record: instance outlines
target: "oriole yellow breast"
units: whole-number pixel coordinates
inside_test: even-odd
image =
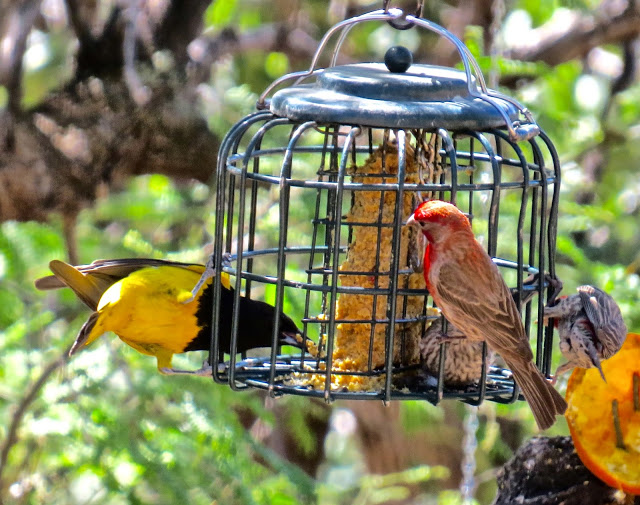
[[[93,311],[79,332],[69,354],[73,354],[88,345],[104,333],[111,331],[127,344],[142,353],[156,357],[158,368],[162,373],[186,373],[171,368],[172,354],[211,349],[211,328],[214,323],[219,333],[218,347],[220,355],[231,352],[232,315],[236,298],[227,274],[219,273],[222,285],[219,303],[218,320],[212,322],[213,294],[212,278],[208,276],[205,265],[182,263],[156,259],[155,258],[97,260],[88,265],[73,266],[55,259],[49,264],[54,276],[44,277],[35,281],[37,289],[47,290],[68,286]],[[237,335],[233,352],[242,353],[249,349],[273,345],[274,323],[276,316],[274,307],[261,301],[239,296]],[[296,323],[284,313],[280,313],[278,343],[304,347]],[[192,296],[196,287],[199,291]]]
[[[174,353],[183,352],[188,343],[195,338],[200,330],[196,316],[198,305],[198,299],[204,288],[211,284],[211,280],[204,284],[193,303],[182,303],[191,296],[191,290],[201,276],[193,270],[168,266],[160,266],[141,269],[120,280],[107,289],[101,298],[97,309],[99,317],[87,340],[87,345],[106,331],[112,331],[128,343],[151,344],[158,344]]]

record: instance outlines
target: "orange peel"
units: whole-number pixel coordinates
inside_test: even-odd
[[[596,476],[610,486],[634,495],[640,495],[640,407],[638,398],[640,386],[640,334],[629,333],[623,346],[617,354],[602,363],[602,368],[607,381],[603,381],[597,369],[574,369],[568,383],[566,397],[568,408],[565,414],[576,451],[584,465]]]

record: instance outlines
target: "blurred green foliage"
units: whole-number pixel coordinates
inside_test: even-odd
[[[422,467],[384,476],[367,475],[355,444],[332,431],[326,441],[315,439],[298,405],[284,427],[292,432],[305,452],[317,451],[325,443],[327,464],[316,480],[255,442],[239,422],[236,412],[247,408],[268,425],[274,425],[273,415],[254,394],[239,394],[199,378],[158,376],[153,359],[139,354],[108,335],[55,372],[28,407],[1,475],[5,502],[19,504],[175,504],[252,504],[343,503],[372,504],[405,497],[410,486],[446,476],[446,469]],[[558,241],[558,273],[568,293],[582,283],[594,283],[614,295],[631,331],[640,331],[639,289],[640,255],[640,177],[639,173],[640,87],[637,83],[616,97],[610,116],[603,122],[600,108],[586,107],[577,90],[590,69],[575,60],[552,68],[542,64],[511,61],[498,56],[497,65],[502,74],[532,77],[516,92],[554,141],[564,165]],[[4,222],[0,228],[0,440],[4,445],[18,404],[45,367],[62,355],[89,313],[70,291],[43,294],[34,289],[32,280],[48,273],[47,261],[66,256],[60,219],[52,215],[48,224]],[[188,261],[205,261],[202,245],[210,241],[213,227],[212,189],[204,185],[153,175],[132,179],[120,193],[110,195],[80,214],[77,229],[81,262],[113,257],[148,256]],[[282,53],[254,51],[220,63],[203,96],[203,106],[213,130],[222,135],[235,121],[253,109],[257,96],[275,76],[308,66],[292,60]],[[25,104],[35,104],[72,75],[70,33],[60,28],[38,38],[43,57],[25,75]],[[379,59],[389,45],[399,43],[424,52],[435,38],[417,39],[416,30],[400,32],[373,23],[353,32],[344,49],[354,60]],[[478,459],[481,470],[503,463],[511,453],[492,420],[497,415],[525,420],[525,433],[532,433],[533,421],[526,407],[485,404],[480,412],[489,420],[480,427]],[[269,2],[253,2],[215,1],[204,15],[212,31],[231,23],[244,31],[275,19]],[[526,12],[534,27],[546,22],[558,8],[590,9],[597,1],[519,0],[510,7]],[[442,420],[442,411],[421,403],[406,402],[401,413],[408,432]],[[302,1],[318,40],[328,25],[325,2]],[[606,151],[600,178],[587,179],[583,167],[583,154],[604,144]],[[467,42],[486,72],[492,63],[482,50],[482,32],[470,29]],[[425,503],[460,504],[459,493],[451,492],[422,497]],[[176,356],[177,366],[198,368],[205,355]],[[483,502],[491,500],[492,486],[481,493]],[[586,189],[593,195],[589,204],[579,199]],[[550,433],[567,433],[561,421]],[[284,307],[298,313],[301,307]]]

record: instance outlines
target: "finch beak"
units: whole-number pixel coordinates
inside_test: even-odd
[[[413,213],[408,219],[405,224],[407,226],[416,226],[417,224],[415,220]]]
[[[590,350],[588,353],[593,365],[597,368],[602,378],[605,383],[607,382],[605,376],[601,367],[601,364],[599,358],[595,352],[596,351]]]

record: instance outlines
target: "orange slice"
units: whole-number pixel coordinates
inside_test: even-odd
[[[566,395],[568,406],[566,417],[577,454],[585,466],[602,481],[629,494],[640,494],[640,402],[638,398],[640,386],[640,334],[629,333],[623,346],[617,354],[602,363],[602,367],[607,383],[603,381],[597,369],[575,369],[569,380]],[[614,419],[614,411],[617,411],[618,423]]]

